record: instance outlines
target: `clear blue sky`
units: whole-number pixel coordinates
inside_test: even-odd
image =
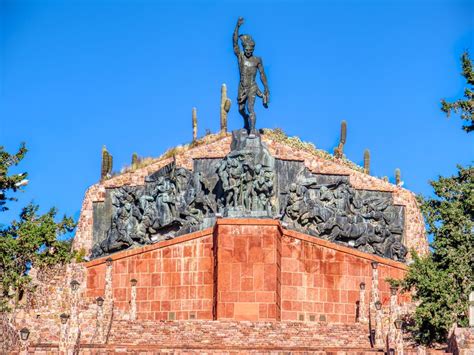
[[[463,133],[460,119],[446,119],[439,109],[440,98],[454,99],[461,96],[465,81],[460,75],[459,57],[464,49],[473,49],[473,1],[319,1],[237,2],[217,1],[169,2],[134,0],[43,1],[0,0],[0,143],[13,153],[23,140],[31,150],[17,171],[29,171],[30,184],[9,212],[0,214],[0,224],[11,220],[20,207],[33,200],[44,209],[57,205],[61,213],[78,216],[85,190],[99,179],[101,147],[105,144],[114,157],[115,171],[128,164],[134,151],[143,156],[158,156],[170,147],[191,141],[191,107],[197,106],[200,136],[208,129],[215,132],[219,126],[220,85],[225,82],[233,103],[229,119],[230,129],[241,128],[242,122],[235,105],[238,78],[237,63],[232,51],[231,37],[238,15],[246,18],[241,32],[251,34],[256,42],[255,54],[263,58],[271,93],[270,109],[266,110],[257,102],[257,126],[282,129],[331,152],[337,143],[341,119],[348,121],[348,137],[345,152],[349,159],[361,164],[365,147],[371,150],[373,175],[393,177],[394,168],[399,167],[406,187],[418,193],[431,194],[429,179],[454,173],[456,164],[470,164],[474,155],[474,134]]]

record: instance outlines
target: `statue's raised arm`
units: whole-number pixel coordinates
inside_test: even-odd
[[[233,36],[233,48],[238,60],[240,81],[239,83],[237,100],[239,112],[242,116],[244,120],[244,128],[249,133],[249,137],[255,137],[258,132],[255,127],[256,121],[256,117],[254,109],[255,101],[257,96],[263,98],[264,107],[268,108],[269,96],[269,91],[266,74],[265,74],[261,58],[254,55],[255,42],[250,34],[239,34],[239,30],[244,21],[241,16],[237,22]],[[264,87],[263,95],[257,84],[256,79],[257,71],[260,72],[260,77]],[[242,50],[240,49],[239,40],[242,46]]]
[[[234,53],[238,56],[240,52],[238,41],[239,35],[239,29],[241,25],[242,25],[244,21],[243,17],[239,17],[238,21],[235,28],[233,35],[233,45]]]

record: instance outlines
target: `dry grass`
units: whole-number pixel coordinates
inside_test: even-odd
[[[120,172],[120,174],[134,171],[163,160],[183,154],[190,150],[199,146],[212,143],[224,138],[228,135],[225,134],[217,133],[215,134],[207,134],[203,137],[200,138],[195,141],[183,145],[179,145],[175,147],[170,148],[164,153],[160,156],[156,158],[148,157],[140,158],[136,164],[123,167]]]
[[[313,143],[305,142],[296,136],[289,137],[283,130],[278,128],[274,129],[263,129],[263,134],[269,138],[280,143],[284,144],[296,149],[304,151],[312,155],[344,165],[358,172],[364,172],[364,168],[349,160],[344,156],[339,159],[335,157],[327,151],[321,149],[317,149]],[[115,173],[111,176],[115,177],[120,174],[132,172],[163,160],[183,154],[193,148],[203,145],[212,143],[224,138],[229,134],[215,133],[217,134],[208,134],[190,143],[170,148],[160,156],[156,158],[148,157],[139,158],[138,162],[135,164],[123,167],[119,173]]]
[[[289,146],[296,149],[304,151],[312,155],[341,164],[341,163],[349,168],[350,168],[359,172],[364,172],[364,168],[360,166],[349,160],[344,156],[341,158],[337,158],[333,155],[326,151],[321,149],[317,149],[313,143],[306,142],[302,141],[299,137],[295,136],[290,137],[281,129],[277,128],[275,129],[264,129],[263,132],[266,136],[273,140],[278,142]]]

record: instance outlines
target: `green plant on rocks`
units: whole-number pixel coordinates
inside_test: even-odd
[[[364,152],[364,173],[369,174],[370,174],[370,152],[367,148]]]
[[[102,149],[101,170],[101,180],[103,180],[110,176],[111,176],[112,172],[113,163],[113,159],[112,155],[108,152],[105,145],[104,145]]]
[[[220,115],[220,132],[224,135],[227,131],[227,115],[230,110],[231,106],[231,101],[227,96],[227,89],[226,84],[222,84],[221,91]]]
[[[137,153],[133,153],[132,156],[132,161],[131,163],[132,169],[136,169],[137,166],[139,162],[139,158]]]
[[[347,124],[345,120],[344,119],[341,123],[341,127],[340,138],[338,146],[334,149],[334,156],[339,159],[341,159],[342,158],[344,154],[343,155],[344,146],[346,142],[347,130]]]
[[[397,186],[401,186],[402,181],[401,180],[401,172],[399,168],[396,168],[395,171],[395,183]]]
[[[193,138],[192,140],[193,142],[197,140],[197,134],[198,130],[197,121],[197,109],[194,107],[192,110],[192,124]]]

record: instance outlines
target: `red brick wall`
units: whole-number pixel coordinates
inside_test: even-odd
[[[127,312],[130,310],[131,292],[131,279],[137,279],[137,292],[136,299],[138,319],[162,320],[173,319],[212,319],[213,293],[213,274],[212,229],[202,232],[194,233],[179,239],[163,242],[142,248],[119,253],[113,255],[112,284],[114,303],[114,307]],[[87,282],[87,297],[104,296],[105,280],[105,260],[102,258],[89,263]]]
[[[395,279],[401,279],[405,274],[407,270],[391,267],[383,264],[379,266],[379,284],[380,300],[384,307],[389,307],[390,301],[390,285],[386,280],[390,278]],[[411,299],[409,294],[399,294],[398,296],[399,302],[404,303],[410,303]]]
[[[137,279],[137,319],[163,320],[172,319],[216,319],[266,321],[271,320],[294,321],[325,321],[333,323],[355,323],[356,303],[359,299],[359,286],[362,281],[366,284],[366,302],[369,302],[372,276],[371,261],[379,262],[379,281],[380,299],[384,305],[389,305],[389,285],[386,278],[401,278],[406,270],[405,265],[300,233],[282,229],[279,222],[274,220],[242,219],[220,219],[214,228],[144,247],[113,254],[112,287],[115,307],[129,313],[131,296],[131,279]],[[93,298],[104,295],[105,281],[105,257],[87,263],[87,296]]]
[[[356,303],[359,299],[360,282],[364,282],[366,286],[366,300],[370,299],[372,271],[371,263],[375,258],[361,258],[358,252],[342,247],[338,250],[325,246],[326,243],[314,243],[315,239],[302,240],[294,237],[296,233],[289,233],[283,236],[281,243],[282,252],[281,259],[281,320],[325,321],[343,323],[354,323],[356,319]],[[389,303],[389,286],[385,279],[389,277],[396,278],[401,278],[404,270],[393,266],[397,263],[390,263],[390,265],[381,265],[379,272],[379,288],[382,302]]]
[[[248,225],[256,221],[241,221],[239,225],[218,225],[217,230],[217,261],[218,276],[217,283],[217,315],[219,319],[252,320],[275,320],[279,318],[279,310],[277,310],[277,244],[279,240],[280,233],[277,225]]]

